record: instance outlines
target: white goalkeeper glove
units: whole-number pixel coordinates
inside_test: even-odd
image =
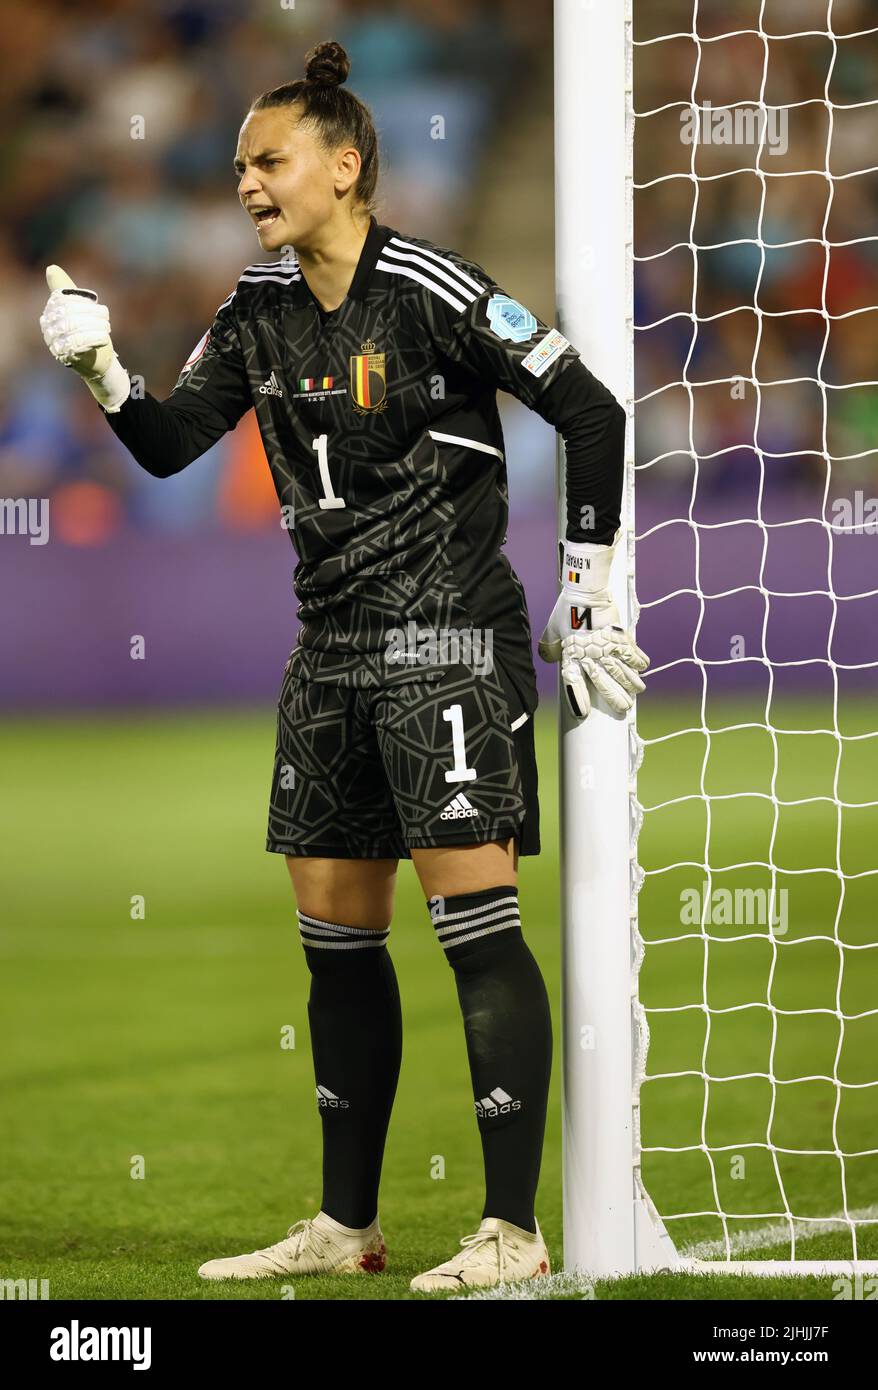
[[[610,568],[619,531],[611,545],[579,544],[562,539],[563,552],[562,589],[538,645],[540,656],[548,662],[561,662],[561,677],[572,713],[579,719],[585,719],[592,708],[587,679],[616,715],[622,715],[630,709],[636,695],[646,688],[639,674],[647,669],[650,660],[621,626],[617,607],[608,589]]]
[[[110,336],[109,312],[106,306],[97,302],[98,296],[94,291],[78,288],[70,277],[58,265],[50,265],[46,271],[47,284],[51,292],[40,320],[40,326],[46,343],[55,359],[71,368],[81,376],[100,405],[109,413],[116,413],[130,394],[131,381],[114,350]]]

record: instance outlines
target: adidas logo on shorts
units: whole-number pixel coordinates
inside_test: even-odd
[[[440,819],[447,820],[473,817],[478,815],[479,811],[473,807],[464,794],[460,793],[448,804],[440,815]]]
[[[475,1101],[475,1107],[478,1118],[489,1118],[519,1110],[522,1102],[514,1099],[498,1086],[487,1096]]]
[[[341,1099],[324,1086],[318,1085],[316,1091],[318,1105],[324,1108],[330,1108],[334,1109],[343,1108],[349,1108],[349,1100]]]

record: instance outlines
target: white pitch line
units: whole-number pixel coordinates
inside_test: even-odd
[[[594,1285],[592,1280],[580,1275],[559,1272],[555,1274],[516,1281],[505,1282],[485,1289],[477,1289],[470,1293],[453,1295],[449,1301],[470,1300],[523,1300],[530,1301],[555,1298],[559,1296],[573,1296],[590,1300],[594,1298]]]
[[[594,1281],[589,1277],[561,1271],[549,1276],[509,1282],[463,1294],[452,1295],[452,1300],[519,1301],[547,1300],[563,1296],[592,1300],[595,1296]],[[849,1221],[878,1221],[878,1204],[851,1211],[846,1219],[844,1213],[806,1223],[805,1229],[800,1231],[802,1221],[794,1218],[797,1244],[821,1235],[838,1233],[838,1227],[849,1228]],[[789,1224],[777,1222],[729,1237],[730,1256],[734,1257],[748,1251],[774,1245],[789,1237]],[[725,1241],[707,1240],[682,1248],[679,1253],[681,1259],[690,1259],[723,1261],[726,1256]]]
[[[517,1301],[549,1300],[561,1296],[576,1296],[582,1299],[594,1299],[594,1281],[588,1277],[561,1271],[549,1276],[509,1282],[452,1296],[452,1300]],[[797,1244],[821,1235],[838,1233],[838,1228],[849,1229],[849,1221],[878,1221],[878,1204],[850,1211],[847,1219],[843,1212],[835,1216],[804,1223],[793,1217]],[[729,1245],[731,1258],[750,1251],[774,1245],[789,1238],[789,1224],[784,1222],[776,1222],[730,1236]],[[726,1258],[726,1243],[721,1240],[707,1240],[682,1248],[679,1252],[681,1259],[722,1260]]]
[[[849,1221],[878,1220],[878,1204],[864,1208],[850,1211],[847,1219],[843,1212],[829,1218],[805,1222],[793,1217],[797,1245],[820,1235],[839,1234],[839,1227],[849,1230]],[[743,1253],[789,1240],[790,1227],[788,1222],[778,1222],[729,1235],[728,1243],[731,1257],[735,1257]],[[685,1247],[678,1252],[683,1259],[726,1259],[726,1242],[722,1239],[710,1239]]]

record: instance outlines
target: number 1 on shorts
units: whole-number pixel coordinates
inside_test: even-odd
[[[475,780],[477,775],[475,769],[466,766],[466,757],[463,725],[462,708],[460,704],[453,704],[442,711],[442,718],[452,725],[452,734],[454,765],[451,770],[445,772],[445,781],[450,783]]]

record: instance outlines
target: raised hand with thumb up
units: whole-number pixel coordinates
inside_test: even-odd
[[[43,337],[53,356],[81,376],[103,409],[112,413],[118,411],[130,393],[130,379],[115,353],[110,335],[109,310],[99,301],[95,291],[78,288],[69,275],[60,266],[52,265],[45,271],[50,294],[40,321]]]

